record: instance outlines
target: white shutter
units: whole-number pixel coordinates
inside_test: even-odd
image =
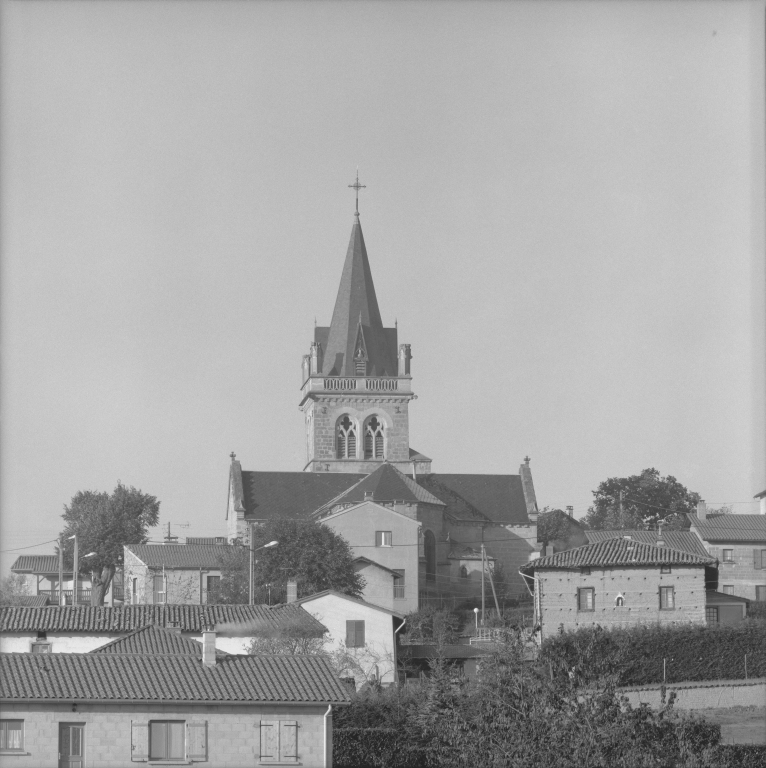
[[[297,759],[298,755],[297,739],[298,727],[297,721],[279,721],[280,737],[280,759],[287,760],[293,760]]]
[[[191,722],[187,723],[187,759],[191,760],[204,761],[207,759],[207,725],[206,721],[200,721],[198,722]]]
[[[278,721],[260,721],[260,760],[277,760],[279,755],[278,740],[279,736],[278,731]]]
[[[143,722],[131,721],[131,761],[148,761],[149,757],[149,722]]]

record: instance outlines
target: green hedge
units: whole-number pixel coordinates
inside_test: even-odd
[[[766,746],[758,745],[720,745],[715,750],[715,759],[714,764],[719,768],[763,768],[766,764]]]
[[[426,750],[410,744],[406,736],[397,730],[388,728],[335,728],[333,732],[333,765],[337,768],[425,768],[432,764]]]
[[[713,627],[688,625],[675,627],[643,626],[625,629],[584,628],[572,633],[566,633],[550,638],[543,643],[540,662],[562,668],[575,668],[584,679],[601,673],[616,673],[619,685],[639,685],[663,682],[663,658],[667,682],[696,681],[745,678],[745,655],[747,655],[747,677],[766,677],[766,623],[749,621],[733,626]]]

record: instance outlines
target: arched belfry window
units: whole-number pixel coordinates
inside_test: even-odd
[[[468,571],[466,566],[462,565],[459,570],[460,578],[465,579],[469,578],[468,577]]]
[[[344,415],[338,420],[336,430],[337,458],[342,459],[351,459],[356,458],[356,449],[357,441],[356,426],[354,422],[350,419],[348,415]]]
[[[365,459],[384,459],[384,426],[382,422],[378,420],[376,416],[372,416],[365,424],[364,441],[364,455]]]
[[[436,542],[435,537],[432,531],[426,529],[424,536],[424,547],[425,561],[426,581],[435,581],[436,577]]]

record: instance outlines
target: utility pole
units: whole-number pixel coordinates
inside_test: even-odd
[[[483,541],[484,533],[484,529],[482,525],[482,541],[481,545],[482,563],[482,569],[481,600],[482,604],[481,609],[481,620],[482,628],[485,624],[485,573],[486,569],[485,558],[485,549]]]
[[[79,591],[79,561],[78,542],[77,533],[69,538],[74,539],[73,568],[73,605],[78,605]]]
[[[58,598],[58,606],[65,605],[65,600],[63,590],[64,558],[63,549],[63,537],[59,536],[59,551],[58,574],[58,587],[59,591]]]
[[[492,591],[498,618],[502,615],[501,614],[497,596],[493,578],[492,573],[492,569],[488,569],[488,573],[490,584]]]
[[[254,528],[252,522],[249,525],[249,605],[254,605],[254,550],[253,546],[254,532]]]
[[[623,524],[624,516],[624,505],[623,503],[624,491],[621,490],[619,496],[619,504],[620,520],[620,524]]]

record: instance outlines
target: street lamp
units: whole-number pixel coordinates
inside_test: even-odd
[[[249,549],[250,555],[249,578],[249,605],[254,605],[254,563],[255,565],[254,553],[261,550],[274,547],[278,545],[278,541],[275,540],[255,549],[250,546]],[[252,542],[252,526],[251,529],[251,535],[250,539]]]
[[[475,620],[476,632],[478,636],[478,618],[479,610],[476,606],[473,610],[474,610],[475,616]]]

